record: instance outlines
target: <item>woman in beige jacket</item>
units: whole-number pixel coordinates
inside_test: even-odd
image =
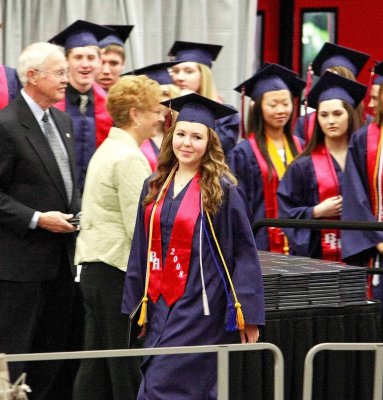
[[[77,241],[75,262],[82,265],[80,284],[85,310],[85,350],[96,350],[125,348],[127,344],[128,317],[120,313],[125,275],[134,229],[139,198],[144,180],[152,172],[147,160],[141,151],[140,146],[144,140],[153,137],[163,121],[160,104],[161,94],[160,84],[143,75],[122,77],[109,91],[107,102],[107,108],[114,121],[115,127],[111,128],[108,137],[98,149],[92,158],[88,167],[82,204],[81,228]],[[132,358],[112,358],[82,360],[76,379],[74,394],[74,400],[97,399],[123,400],[136,398],[140,379],[137,361]]]

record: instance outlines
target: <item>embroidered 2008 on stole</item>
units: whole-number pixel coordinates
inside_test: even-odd
[[[200,189],[198,181],[199,177],[197,174],[190,184],[177,212],[174,222],[167,253],[164,264],[162,266],[162,249],[161,226],[160,221],[162,208],[169,186],[159,202],[154,215],[151,247],[150,258],[150,271],[148,291],[148,295],[155,304],[161,294],[169,307],[180,298],[184,293],[188,276],[194,229],[200,212]],[[152,203],[145,209],[145,226],[147,232],[148,230],[150,216],[154,204]]]

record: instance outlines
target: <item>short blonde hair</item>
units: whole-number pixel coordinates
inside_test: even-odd
[[[130,109],[135,108],[143,110],[156,106],[160,103],[162,91],[160,85],[155,81],[144,75],[140,75],[136,76],[132,75],[128,75],[120,78],[109,90],[107,98],[107,109],[113,119],[116,126],[119,127],[130,125],[132,122],[130,115]]]

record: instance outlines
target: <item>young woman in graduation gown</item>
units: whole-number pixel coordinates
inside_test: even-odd
[[[142,334],[146,333],[145,346],[150,347],[201,345],[258,341],[259,328],[265,321],[262,277],[245,201],[224,161],[224,155],[214,128],[214,120],[234,110],[195,94],[190,94],[173,100],[171,106],[180,112],[177,121],[165,138],[161,149],[157,173],[144,184],[127,271],[122,309],[125,314],[139,313],[139,324],[143,327]],[[191,355],[148,356],[141,367],[143,376],[138,399],[177,400],[216,399],[216,354],[195,354]]]
[[[383,204],[382,193],[382,181],[383,177],[382,166],[382,140],[383,112],[383,84],[379,90],[376,116],[373,122],[359,129],[351,138],[346,164],[343,188],[343,209],[341,219],[347,221],[382,221],[382,208]],[[383,256],[383,231],[342,231],[342,253],[344,260],[348,263],[355,265],[375,267],[381,267]],[[382,278],[378,275],[370,276],[369,295],[383,301]]]
[[[276,64],[269,64],[262,68],[251,78],[244,82],[235,89],[243,92],[253,100],[252,112],[249,116],[248,138],[238,144],[229,155],[228,162],[238,181],[238,185],[242,188],[245,193],[250,207],[252,225],[260,218],[276,218],[278,213],[276,192],[280,181],[287,167],[302,148],[299,140],[293,137],[290,130],[293,111],[293,96],[298,95],[304,86],[304,82],[292,71]],[[288,253],[288,246],[281,228],[259,228],[255,234],[255,238],[258,249],[282,253]]]
[[[224,104],[224,100],[220,97],[215,84],[211,68],[223,46],[210,44],[179,41],[176,41],[173,45],[169,52],[169,56],[179,63],[172,68],[172,73],[173,83],[186,93],[191,91],[215,101]],[[216,122],[215,130],[219,137],[225,156],[230,152],[237,143],[239,135],[239,117],[237,112],[220,119]],[[231,107],[229,104],[224,105]]]
[[[327,71],[311,91],[308,96],[309,105],[317,110],[312,137],[307,147],[289,167],[281,181],[277,192],[280,218],[310,219],[339,219],[342,208],[342,183],[349,140],[353,132],[360,127],[354,117],[353,111],[364,97],[366,90],[365,86]],[[288,237],[291,254],[305,256],[333,261],[341,261],[341,242],[340,231],[335,229],[323,229],[319,231],[308,229],[283,229]]]
[[[334,43],[326,42],[321,49],[313,61],[309,73],[319,76],[323,76],[326,71],[329,71],[355,81],[363,68],[366,64],[370,57],[368,54],[346,47]],[[294,134],[303,140],[306,146],[313,135],[313,130],[316,117],[316,112],[301,115],[297,120],[294,130]],[[357,125],[362,125],[368,116],[365,115],[362,101],[353,111],[354,115],[353,118]],[[307,82],[311,81],[308,76]]]

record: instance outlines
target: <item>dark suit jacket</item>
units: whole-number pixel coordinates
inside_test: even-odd
[[[52,279],[56,276],[63,257],[67,257],[73,263],[75,237],[73,233],[63,234],[53,233],[40,228],[30,229],[29,225],[35,211],[45,212],[50,211],[58,211],[76,214],[80,207],[78,193],[73,187],[74,194],[72,203],[68,204],[64,183],[54,156],[37,121],[21,94],[0,112],[0,280],[23,281],[42,281]],[[51,114],[61,135],[69,156],[74,184],[76,180],[72,128],[72,123],[69,115],[51,107]]]

